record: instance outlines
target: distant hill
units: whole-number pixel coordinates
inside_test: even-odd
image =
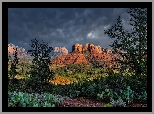
[[[12,57],[15,50],[13,49],[16,48],[17,48],[18,56],[18,58],[30,59],[31,61],[32,58],[25,50],[23,47],[19,47],[14,45],[15,44],[10,43],[9,45],[8,43],[8,55]]]
[[[13,57],[13,54],[15,50],[12,48],[17,48],[18,54],[18,58],[22,58],[32,60],[33,58],[34,57],[30,56],[31,55],[27,53],[25,49],[26,48],[20,47],[19,47],[11,43],[9,44],[8,45],[8,55],[12,57]],[[67,55],[68,54],[68,50],[64,47],[54,47],[53,54],[51,55],[51,59],[53,59],[60,56]]]

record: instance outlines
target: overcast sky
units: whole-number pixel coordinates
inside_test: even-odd
[[[110,45],[112,41],[108,36],[104,34],[104,29],[107,29],[113,25],[118,17],[120,15],[124,23],[124,28],[129,30],[131,28],[128,24],[129,15],[125,12],[129,9],[123,8],[9,8],[8,13],[8,43],[12,43],[17,46],[25,48],[26,50],[30,49],[31,40],[35,38],[39,40],[43,40],[48,43],[49,43],[49,46],[56,47],[65,47],[70,51],[68,52],[72,51],[72,47],[75,43],[79,43],[85,45],[85,43],[92,43],[95,45],[99,45],[104,48],[112,48],[108,46]]]

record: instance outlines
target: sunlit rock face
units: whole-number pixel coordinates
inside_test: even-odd
[[[60,56],[52,60],[52,63],[65,65],[74,64],[80,64],[91,65],[91,63],[85,58],[84,54],[78,53],[71,53],[66,55]]]
[[[82,44],[80,44],[76,43],[76,44],[72,46],[72,52],[82,53],[83,51],[83,49]]]
[[[120,53],[125,53],[127,52],[120,51],[120,49],[118,53],[113,53],[113,51],[112,50],[107,48],[105,49],[98,45],[98,46],[95,45],[90,43],[86,43],[84,46],[81,44],[80,44],[77,43],[72,46],[72,52],[70,53],[68,53],[68,50],[64,47],[55,47],[54,50],[54,54],[56,54],[56,56],[52,58],[51,59],[52,63],[55,64],[69,65],[70,64],[78,64],[93,65],[96,61],[98,64],[98,66],[105,67],[110,67],[110,68],[115,65],[117,60],[122,60],[122,59],[119,54]],[[32,57],[26,52],[24,48],[16,46],[13,44],[8,44],[8,55],[13,56],[14,51],[16,51],[13,49],[17,48],[18,56],[20,58],[32,59]]]
[[[101,46],[97,45],[99,46],[95,46],[94,44],[86,43],[85,46],[82,46],[82,44],[79,44],[77,43],[73,45],[72,48],[72,52],[81,53],[85,52],[86,53],[88,52],[92,54],[96,53],[94,54],[98,53],[102,53],[103,52]]]
[[[66,55],[68,54],[68,50],[64,47],[55,47],[54,50],[55,53],[59,53],[60,56],[65,55]]]
[[[20,58],[27,58],[28,59],[32,57],[26,52],[24,48],[13,45],[15,44],[10,43],[9,45],[8,43],[8,55],[13,56],[14,53],[16,48],[17,48],[17,57]]]

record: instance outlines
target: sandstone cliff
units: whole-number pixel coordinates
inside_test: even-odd
[[[17,54],[18,58],[23,58],[28,59],[32,58],[25,50],[24,48],[16,46],[15,45],[10,43],[9,45],[8,43],[8,55],[12,57],[15,51],[14,49],[17,48],[18,56]]]
[[[54,50],[55,53],[59,53],[60,56],[65,55],[66,55],[68,54],[68,50],[64,47],[55,47]]]
[[[53,60],[52,59],[52,63],[67,65],[70,64],[81,64],[92,65],[104,67],[110,67],[110,68],[114,66],[116,63],[116,62],[120,57],[119,58],[118,54],[114,54],[113,55],[112,50],[108,49],[109,48],[104,49],[100,46],[99,45],[97,46],[93,44],[87,43],[86,42],[85,46],[82,46],[82,44],[79,44],[77,43],[72,46],[72,53],[59,57]]]
[[[82,44],[80,44],[76,43],[76,44],[72,46],[72,52],[82,53],[83,51],[83,49]]]
[[[85,54],[76,53],[78,54],[74,53],[72,53],[62,56],[60,56],[52,60],[52,63],[65,65],[74,64],[81,64],[90,65],[92,64],[88,61],[87,60],[84,55]]]

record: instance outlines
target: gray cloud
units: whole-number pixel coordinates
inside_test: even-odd
[[[40,40],[44,40],[45,42],[49,43],[49,45],[54,47],[57,46],[62,47],[66,47],[69,51],[70,52],[72,48],[72,45],[76,43],[81,43],[84,45],[88,42],[92,43],[95,45],[99,45],[105,48],[110,48],[109,46],[111,43],[111,39],[109,39],[107,35],[104,35],[104,29],[106,29],[115,24],[116,20],[120,14],[124,22],[124,27],[129,30],[131,28],[128,25],[127,21],[129,17],[127,13],[126,12],[127,9],[123,8],[9,8],[8,13],[8,39],[9,43],[12,43],[19,46],[19,47],[23,47],[27,50],[30,48],[29,45],[31,43],[31,39],[32,39],[36,38]]]

